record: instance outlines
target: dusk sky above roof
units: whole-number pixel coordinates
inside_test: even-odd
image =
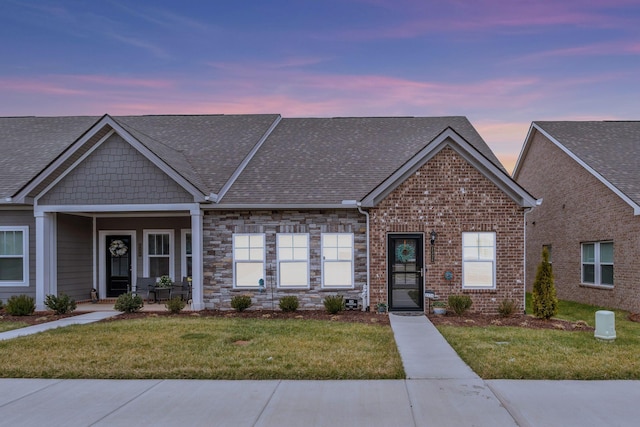
[[[467,116],[507,169],[512,170],[532,120],[640,120],[640,0],[416,0],[166,1],[0,0],[0,116],[15,116],[278,113],[286,117],[389,116]]]

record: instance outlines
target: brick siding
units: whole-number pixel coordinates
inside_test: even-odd
[[[602,183],[545,137],[536,132],[530,145],[526,158],[519,171],[518,182],[537,198],[543,198],[543,203],[528,214],[526,227],[527,239],[526,246],[527,254],[526,275],[527,289],[531,290],[537,267],[541,260],[542,245],[552,245],[552,262],[556,288],[559,298],[608,307],[619,308],[636,312],[640,312],[640,295],[637,290],[640,282],[640,241],[640,218],[634,216],[632,208]],[[581,242],[614,241],[614,288],[595,287],[581,284]]]
[[[425,233],[424,264],[427,270],[425,276],[425,288],[434,290],[442,300],[453,294],[468,294],[473,300],[471,311],[495,314],[501,301],[505,299],[513,300],[519,309],[524,309],[524,210],[453,150],[447,147],[437,154],[397,188],[378,205],[370,211],[371,244],[371,305],[387,301],[387,265],[386,246],[388,233]],[[463,290],[461,281],[462,273],[462,233],[469,231],[492,231],[496,233],[496,290]],[[434,249],[435,262],[431,263],[429,235],[432,229],[438,233]],[[448,281],[443,278],[446,271],[453,271],[453,280]]]

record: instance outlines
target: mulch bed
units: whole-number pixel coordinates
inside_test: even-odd
[[[478,327],[495,326],[510,326],[527,328],[532,329],[547,329],[571,331],[593,331],[595,328],[588,326],[584,321],[573,322],[556,319],[540,319],[530,315],[516,315],[508,317],[502,317],[498,315],[486,315],[475,313],[466,313],[460,317],[450,313],[444,315],[427,315],[434,325],[447,325],[467,327],[474,326]]]
[[[152,317],[211,317],[234,318],[292,319],[308,319],[385,325],[389,325],[389,316],[356,310],[349,310],[333,315],[321,310],[304,310],[291,313],[285,313],[281,311],[261,310],[250,310],[242,312],[211,310],[204,310],[197,312],[184,311],[176,314],[165,312],[149,312],[123,313],[115,317],[102,321],[114,321]],[[0,322],[7,321],[23,322],[32,325],[58,320],[63,318],[86,313],[75,311],[69,314],[61,315],[55,315],[50,312],[37,312],[29,316],[10,316],[0,309]]]
[[[390,324],[388,315],[356,310],[349,310],[333,315],[321,310],[304,310],[291,313],[285,313],[281,311],[261,310],[251,310],[242,312],[211,310],[205,310],[197,312],[190,312],[184,311],[177,314],[172,314],[168,312],[149,312],[125,313],[104,321],[116,321],[120,320],[162,316],[167,317],[208,317],[241,318],[288,319],[308,319],[386,325]],[[556,319],[545,320],[528,315],[515,315],[507,318],[496,315],[486,315],[475,313],[466,313],[461,317],[447,312],[446,316],[430,314],[427,316],[434,325],[447,325],[467,327],[474,326],[478,327],[493,326],[513,326],[534,329],[548,329],[572,331],[591,331],[595,329],[582,322],[572,322]],[[4,310],[0,310],[0,322],[5,321],[23,322],[32,325],[58,320],[63,318],[86,313],[76,311],[72,313],[63,315],[55,315],[50,312],[37,312],[29,316],[9,316]],[[640,322],[640,313],[628,315],[630,321]]]

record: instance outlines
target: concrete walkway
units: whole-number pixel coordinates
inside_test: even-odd
[[[65,318],[58,320],[8,331],[0,333],[0,341],[15,338],[21,336],[30,335],[48,330],[75,324],[85,324],[94,322],[119,315],[119,311],[108,310],[110,311],[99,311]]]
[[[0,424],[16,426],[176,426],[300,426],[524,426],[637,426],[640,419],[640,381],[532,381],[482,380],[463,362],[425,316],[403,316],[390,314],[391,323],[408,378],[404,380],[344,381],[280,381],[136,380],[90,380],[0,379]],[[49,326],[58,327],[74,323],[86,323],[114,315],[119,312],[101,312]],[[38,332],[25,327],[23,331]]]

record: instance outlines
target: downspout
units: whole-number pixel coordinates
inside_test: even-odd
[[[523,314],[525,314],[526,308],[526,297],[527,269],[526,271],[527,257],[527,214],[532,211],[535,207],[527,207],[524,211],[523,219],[524,223],[524,249],[523,272],[523,291],[524,299]],[[536,207],[542,204],[543,199],[536,199]]]
[[[365,285],[363,288],[363,305],[362,310],[367,311],[370,306],[370,291],[369,293],[370,285],[370,230],[369,213],[363,210],[360,201],[356,203],[358,211],[366,217],[366,257],[367,280]]]

